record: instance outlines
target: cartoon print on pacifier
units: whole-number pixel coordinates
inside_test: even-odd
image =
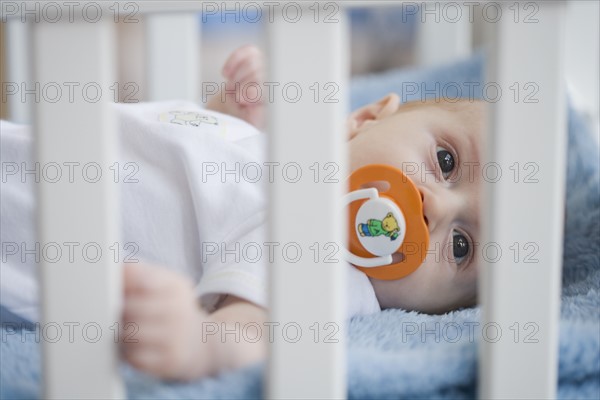
[[[357,227],[360,236],[367,236],[374,237],[383,235],[390,238],[390,240],[395,240],[398,238],[400,230],[397,220],[390,211],[382,220],[373,219],[369,219],[366,223],[359,223]]]

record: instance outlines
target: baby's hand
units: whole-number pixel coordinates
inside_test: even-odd
[[[228,93],[236,92],[235,98],[232,94],[227,94],[226,99],[227,107],[230,113],[244,120],[260,129],[264,128],[264,100],[262,95],[263,91],[264,71],[264,58],[262,53],[256,46],[250,45],[245,45],[235,50],[229,57],[223,66],[222,73],[226,80],[226,87]]]
[[[210,347],[202,344],[202,324],[205,320],[206,315],[197,305],[191,282],[183,277],[166,269],[138,264],[124,264],[124,293],[123,326],[128,328],[122,332],[122,348],[125,359],[136,368],[163,379],[189,380],[201,376],[212,373],[211,367],[213,359]],[[132,328],[136,329],[134,334]]]

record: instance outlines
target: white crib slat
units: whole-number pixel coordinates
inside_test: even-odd
[[[9,119],[13,122],[27,124],[31,122],[31,110],[30,105],[33,101],[33,95],[26,95],[27,103],[22,101],[23,85],[29,90],[33,87],[31,80],[31,64],[28,59],[28,55],[29,32],[27,24],[23,23],[19,18],[8,18],[6,24],[5,39],[7,57],[4,61],[7,68],[7,85],[10,85],[10,93],[15,93],[7,96],[8,106],[10,114]]]
[[[558,320],[559,314],[566,145],[566,99],[564,85],[563,2],[541,2],[536,16],[538,23],[514,23],[512,16],[487,26],[493,36],[492,57],[490,61],[489,82],[497,82],[503,91],[502,99],[494,105],[486,149],[489,160],[498,163],[503,176],[494,184],[495,173],[491,173],[485,188],[483,244],[489,244],[488,262],[481,271],[480,284],[484,334],[481,344],[479,397],[484,398],[555,398],[557,383]],[[519,86],[519,99],[514,98],[515,81]],[[497,337],[497,328],[501,328],[501,337]],[[503,253],[498,257],[497,249]],[[507,16],[512,15],[504,8]]]
[[[115,154],[116,136],[110,106],[112,95],[110,88],[114,81],[113,32],[114,24],[110,18],[94,23],[81,21],[74,22],[41,23],[33,25],[34,80],[42,86],[50,82],[76,84],[72,104],[66,91],[57,102],[45,96],[35,106],[35,141],[40,174],[38,193],[38,239],[41,249],[48,245],[63,250],[58,260],[55,253],[41,250],[42,322],[44,397],[60,399],[75,398],[122,398],[125,394],[118,375],[117,342],[114,337],[120,317],[121,292],[121,270],[110,247],[118,241],[116,190],[112,172],[108,168]],[[56,165],[60,166],[61,179],[54,184]],[[72,168],[72,183],[69,177],[69,164]],[[94,87],[103,89],[100,97]],[[51,163],[57,163],[54,167],[44,170]],[[98,171],[103,176],[96,182]],[[61,335],[54,338],[59,328]]]
[[[599,128],[600,116],[600,76],[598,72],[600,68],[600,2],[590,1],[569,1],[567,5],[566,22],[567,45],[566,50],[566,61],[567,77],[570,90],[569,94],[574,106],[588,114],[595,127],[597,138],[600,142],[600,132]]]
[[[146,19],[147,83],[149,101],[180,99],[199,102],[200,78],[200,25],[198,13],[182,13],[147,14]]]
[[[420,7],[420,22],[417,32],[416,54],[418,66],[434,66],[455,61],[463,57],[467,57],[471,53],[472,43],[471,33],[472,25],[469,20],[469,11],[467,7],[458,2],[447,3],[441,2],[421,2]]]
[[[336,23],[313,22],[313,13],[304,8],[304,15],[298,22],[287,22],[279,15],[269,27],[270,82],[276,86],[273,103],[270,110],[270,161],[280,163],[271,185],[270,241],[279,243],[271,269],[269,321],[278,323],[270,350],[268,369],[267,396],[271,398],[342,398],[346,396],[343,313],[345,301],[345,267],[340,262],[341,252],[334,249],[342,243],[345,221],[338,205],[345,176],[345,128],[347,65],[345,16],[340,12]],[[287,244],[289,252],[287,262],[281,254]],[[327,255],[332,255],[335,263],[325,261]],[[299,260],[296,256],[298,246],[303,253]],[[298,170],[303,176],[294,184]],[[295,342],[299,326],[302,336]],[[337,102],[326,102],[327,95]],[[300,97],[295,86],[302,89]],[[319,174],[315,183],[315,169]],[[331,183],[336,178],[340,183]],[[315,97],[317,85],[319,94]]]

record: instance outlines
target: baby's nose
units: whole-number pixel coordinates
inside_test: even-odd
[[[448,217],[449,210],[443,205],[441,199],[442,193],[435,193],[427,188],[424,190],[420,190],[423,203],[423,217],[426,223],[430,233],[434,232],[439,224]]]

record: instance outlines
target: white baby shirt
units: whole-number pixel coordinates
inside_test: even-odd
[[[266,137],[252,126],[239,119],[202,108],[193,103],[174,101],[167,103],[115,104],[120,148],[118,158],[121,175],[119,181],[122,239],[129,260],[157,264],[186,275],[197,284],[196,291],[204,307],[211,311],[222,295],[230,294],[267,307],[267,277],[268,259],[264,256],[266,237],[266,179],[257,179],[257,171],[264,166]],[[38,287],[35,256],[21,250],[35,248],[35,183],[32,175],[7,174],[3,170],[0,210],[0,221],[3,246],[2,257],[0,303],[12,312],[32,321],[39,321]],[[1,121],[1,165],[31,167],[32,138],[29,128]],[[380,310],[373,288],[365,275],[348,264],[348,316],[375,312]],[[21,249],[17,254],[8,254],[3,243],[17,243]]]

